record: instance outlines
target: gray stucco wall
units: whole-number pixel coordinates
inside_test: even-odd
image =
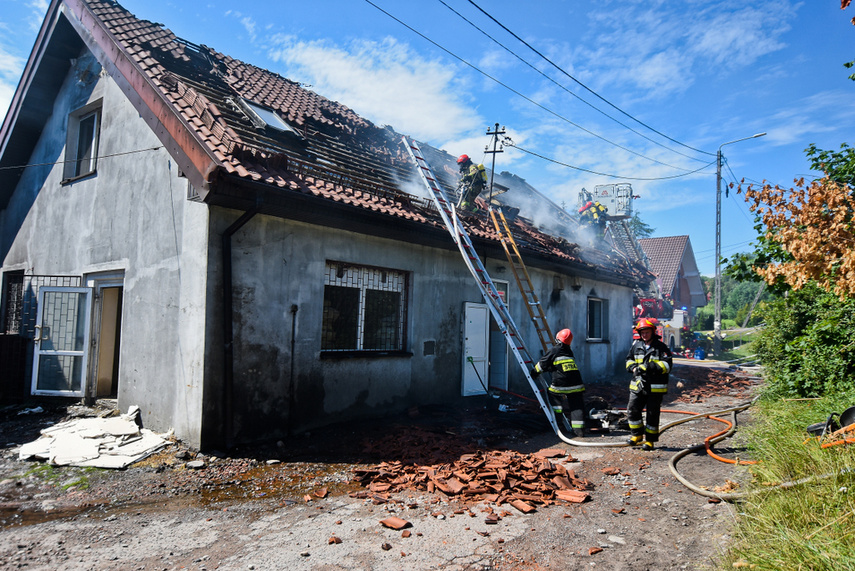
[[[91,54],[81,54],[56,99],[52,114],[30,161],[31,165],[63,161],[69,113],[91,102],[102,100],[102,117],[97,174],[63,185],[63,164],[27,168],[7,208],[0,212],[0,232],[4,270],[25,270],[27,274],[74,275],[90,278],[104,272],[124,273],[118,400],[123,412],[131,405],[140,405],[144,426],[162,431],[172,428],[189,443],[199,443],[203,378],[207,244],[207,206],[186,200],[186,180],[179,177],[173,162],[112,80],[102,74]],[[86,69],[94,72],[89,83],[80,79]]]
[[[441,250],[258,215],[232,237],[234,303],[235,406],[234,433],[236,440],[272,437],[357,417],[386,415],[416,405],[453,402],[461,398],[463,303],[483,303],[479,290],[457,250]],[[410,272],[408,356],[356,357],[337,359],[321,358],[321,346],[325,263],[330,260]],[[529,268],[534,286],[554,330],[569,326],[576,334],[572,345],[586,382],[593,383],[612,376],[628,348],[630,336],[620,334],[631,327],[631,289],[582,279],[579,290],[569,287],[569,276],[562,276],[563,289],[553,292],[556,273]],[[533,357],[540,357],[540,344],[512,275],[499,273],[496,267],[509,265],[504,259],[488,259],[484,265],[496,279],[510,280],[510,311]],[[588,342],[585,337],[588,295],[609,300],[610,342]],[[215,209],[212,215],[211,252],[220,249],[219,236],[241,213]],[[510,354],[509,388],[530,396],[531,391],[522,371]],[[424,355],[425,341],[436,342],[435,355]],[[292,354],[292,324],[295,331]]]
[[[124,274],[118,399],[121,410],[140,405],[144,425],[160,432],[173,428],[177,436],[192,445],[211,445],[223,429],[226,398],[232,403],[234,440],[256,440],[363,416],[380,416],[418,405],[461,400],[463,303],[484,303],[457,250],[440,250],[259,215],[233,236],[234,324],[234,388],[226,396],[223,381],[222,234],[242,213],[187,201],[187,184],[158,140],[114,83],[103,75],[91,55],[83,54],[65,82],[30,163],[20,182],[7,208],[0,212],[0,251],[4,271],[23,270],[29,274],[76,275],[89,279],[107,272]],[[329,260],[401,270],[410,273],[407,356],[320,359],[325,262]],[[609,377],[620,369],[630,338],[632,290],[582,278],[579,290],[571,288],[569,276],[562,276],[563,289],[555,290],[555,273],[528,268],[553,332],[568,326],[575,332],[573,346],[586,383]],[[69,112],[100,99],[103,115],[97,174],[62,185],[64,153]],[[510,281],[510,309],[533,357],[540,357],[539,342],[511,275],[496,270],[509,264],[503,259],[487,259],[485,264],[493,277]],[[586,341],[587,296],[609,299],[609,343]],[[508,389],[530,395],[523,373],[510,356]],[[80,81],[85,69],[94,70],[93,81]],[[425,341],[435,344],[433,354],[425,355]]]

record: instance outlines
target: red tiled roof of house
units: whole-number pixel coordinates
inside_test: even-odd
[[[668,296],[673,294],[677,277],[688,242],[689,235],[679,236],[639,239],[639,243],[648,259],[653,273],[659,278],[662,294]]]
[[[219,163],[218,168],[229,177],[268,185],[286,192],[300,193],[410,221],[438,227],[442,225],[431,200],[401,190],[401,184],[415,178],[415,168],[401,142],[401,136],[388,128],[379,128],[344,105],[317,94],[282,76],[179,38],[162,25],[136,18],[112,0],[82,0],[155,88],[179,113],[184,123]],[[514,230],[524,243],[523,247],[559,261],[575,263],[595,272],[639,281],[644,272],[608,250],[581,249],[578,245],[541,233],[519,217],[514,223]],[[293,131],[281,132],[259,125],[246,102],[276,111]],[[486,217],[469,217],[466,221],[471,236],[492,241],[500,240]],[[443,165],[432,165],[441,183],[450,190],[457,181],[449,179]],[[212,180],[212,192],[216,192],[216,180]]]

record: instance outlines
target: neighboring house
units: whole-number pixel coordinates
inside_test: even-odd
[[[688,235],[680,236],[638,239],[638,241],[646,256],[651,270],[654,275],[663,297],[669,301],[675,310],[683,309],[688,311],[690,317],[694,317],[697,308],[706,305],[707,301],[702,282]]]
[[[117,397],[120,409],[139,404],[143,424],[155,430],[174,429],[178,438],[204,449],[275,437],[329,423],[399,412],[411,406],[448,402],[484,392],[478,377],[500,389],[526,393],[528,386],[432,203],[420,193],[414,168],[398,135],[278,75],[175,37],[167,28],[135,17],[109,0],[53,0],[0,132],[0,259],[2,263],[2,316],[0,396],[14,398],[30,394],[79,398]],[[590,383],[619,371],[629,345],[633,289],[652,276],[610,251],[587,248],[540,232],[522,215],[513,221],[515,235],[553,331],[570,326],[584,377]],[[496,233],[483,216],[465,217],[475,247],[500,289],[533,355],[541,351]],[[454,189],[457,175],[452,156],[422,147],[444,187]]]

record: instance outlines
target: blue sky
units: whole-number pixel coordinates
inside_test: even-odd
[[[466,153],[490,167],[487,130],[500,123],[517,146],[497,155],[496,170],[511,170],[568,210],[574,210],[580,188],[629,181],[639,198],[634,206],[658,237],[689,234],[702,275],[714,275],[716,152],[722,144],[766,131],[766,136],[723,146],[725,183],[744,178],[790,186],[794,178],[818,176],[810,171],[803,151],[811,142],[824,149],[838,149],[841,143],[855,144],[855,84],[842,64],[855,58],[855,6],[841,11],[839,0],[790,1],[704,0],[541,1],[479,0],[316,0],[312,2],[127,0],[120,3],[140,18],[163,23],[181,37],[303,83],[321,95],[343,103],[370,120],[457,154]],[[0,113],[4,116],[48,5],[44,0],[0,0]],[[748,251],[755,236],[753,217],[740,195],[722,196],[722,255]]]

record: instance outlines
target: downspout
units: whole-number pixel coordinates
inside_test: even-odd
[[[293,424],[294,398],[295,389],[294,378],[295,344],[296,317],[298,309],[298,305],[292,303],[290,310],[292,318],[291,328],[290,355],[289,397],[288,406],[287,435],[291,437]]]
[[[224,232],[222,238],[223,294],[223,333],[224,355],[223,395],[224,435],[224,443],[227,449],[231,449],[233,442],[234,409],[233,405],[234,389],[233,309],[232,269],[231,250],[231,237],[236,232],[258,213],[260,207],[256,206],[243,214],[230,226]]]

